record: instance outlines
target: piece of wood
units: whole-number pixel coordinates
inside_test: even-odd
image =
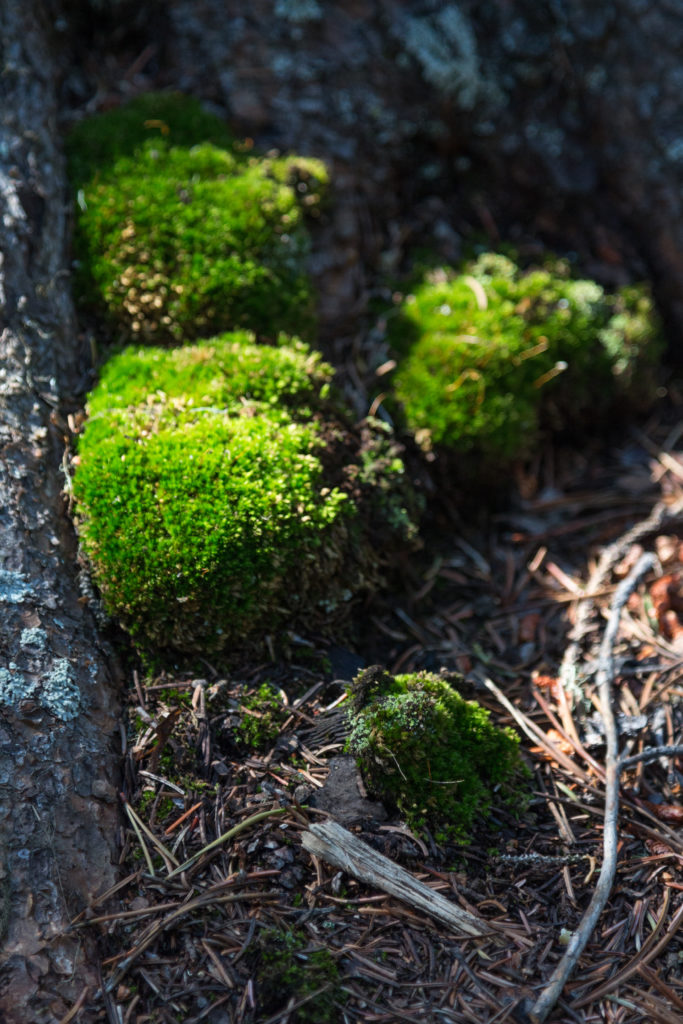
[[[459,908],[444,897],[413,877],[410,873],[370,847],[356,836],[334,821],[330,820],[323,823],[312,824],[302,837],[303,846],[312,854],[339,868],[368,884],[386,891],[393,896],[438,920],[459,934],[471,937],[477,937],[490,933],[491,929],[485,921]]]

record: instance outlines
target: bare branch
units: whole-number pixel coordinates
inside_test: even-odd
[[[571,939],[565,953],[551,976],[550,980],[531,1010],[530,1017],[534,1024],[542,1024],[557,1002],[566,983],[591,936],[609,897],[616,872],[617,857],[620,761],[618,755],[618,741],[616,724],[612,708],[611,689],[614,674],[613,651],[618,632],[621,613],[629,597],[642,577],[656,565],[656,556],[649,553],[642,556],[629,574],[616,590],[610,608],[610,615],[601,645],[596,678],[606,738],[605,773],[605,811],[603,841],[603,861],[598,881],[589,906]]]
[[[647,748],[637,754],[620,758],[618,767],[622,770],[637,763],[655,760],[666,757],[683,755],[683,745],[666,745],[661,747]]]
[[[626,554],[633,545],[666,526],[670,526],[681,521],[683,514],[683,503],[679,502],[671,505],[661,501],[654,508],[649,516],[626,533],[616,541],[604,549],[598,562],[585,587],[585,594],[590,595],[599,591],[604,584],[611,570]],[[579,660],[581,641],[589,631],[594,608],[594,599],[587,596],[577,598],[579,604],[570,643],[565,652],[559,674],[561,684],[570,697],[580,696],[577,678],[577,664]]]

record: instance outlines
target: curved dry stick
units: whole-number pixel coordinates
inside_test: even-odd
[[[664,527],[679,522],[683,514],[683,502],[679,501],[670,506],[661,500],[645,520],[637,524],[616,541],[603,550],[598,562],[585,587],[585,594],[592,594],[600,590],[611,570],[625,555],[631,546]],[[590,622],[594,609],[595,602],[591,597],[577,597],[579,604],[575,624],[570,635],[571,641],[566,650],[561,664],[559,676],[561,684],[570,697],[574,699],[582,697],[576,677],[576,668],[580,655],[581,641],[590,629]]]
[[[605,771],[605,810],[603,840],[603,861],[598,881],[590,903],[563,956],[551,976],[549,983],[537,1000],[530,1013],[530,1019],[536,1024],[542,1024],[557,1002],[568,979],[591,936],[610,894],[616,872],[618,835],[617,824],[619,801],[619,764],[617,730],[612,708],[611,687],[614,672],[613,649],[616,640],[622,609],[641,578],[657,564],[656,556],[648,553],[643,555],[614,593],[607,627],[601,644],[596,677],[606,740]]]

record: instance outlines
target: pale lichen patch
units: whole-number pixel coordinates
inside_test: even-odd
[[[23,630],[20,637],[20,643],[22,647],[28,647],[37,649],[42,651],[46,648],[47,635],[46,631],[38,627],[30,627]]]
[[[275,9],[275,15],[296,24],[320,20],[323,16],[323,12],[321,7],[317,0],[276,0]]]
[[[21,701],[34,697],[37,685],[35,680],[27,680],[21,673],[3,668],[0,671],[0,700],[4,704],[8,706],[16,705]]]
[[[0,667],[0,702],[9,707],[16,706],[23,701],[30,700],[35,701],[61,721],[68,721],[78,716],[80,709],[80,695],[78,687],[74,679],[69,661],[63,658],[54,660],[52,668],[44,678],[42,688],[36,678],[28,678],[17,670],[13,662],[8,669]]]
[[[58,718],[64,721],[76,718],[80,710],[80,693],[72,673],[70,662],[64,658],[54,660],[52,669],[44,679],[40,702],[45,708]]]
[[[0,603],[11,604],[16,604],[23,603],[26,598],[31,594],[31,587],[25,582],[26,578],[22,573],[15,571],[0,569]]]

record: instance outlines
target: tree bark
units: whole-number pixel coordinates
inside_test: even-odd
[[[68,205],[57,123],[57,64],[48,17],[40,4],[6,0],[0,7],[0,107],[0,498],[0,860],[3,944],[0,965],[0,1018],[5,1022],[51,1022],[61,1018],[86,984],[97,985],[91,952],[78,934],[68,934],[69,922],[91,895],[113,884],[117,823],[116,783],[119,698],[89,611],[79,602],[73,530],[66,511],[60,466],[64,445],[57,411],[61,399],[72,393],[82,372],[66,259]]]
[[[424,220],[425,236],[406,238],[408,245],[423,245],[430,231],[448,261],[458,258],[458,230],[488,234],[553,245],[580,253],[582,272],[599,275],[608,286],[623,284],[634,274],[649,277],[671,326],[683,328],[683,133],[681,126],[683,3],[679,0],[651,4],[643,0],[515,0],[443,2],[439,0],[253,0],[246,14],[241,0],[168,0],[177,84],[225,104],[240,130],[264,143],[311,153],[330,161],[337,193],[320,269],[323,322],[344,326],[345,312],[357,313],[367,287],[357,249],[370,264],[395,247],[391,221]]]

